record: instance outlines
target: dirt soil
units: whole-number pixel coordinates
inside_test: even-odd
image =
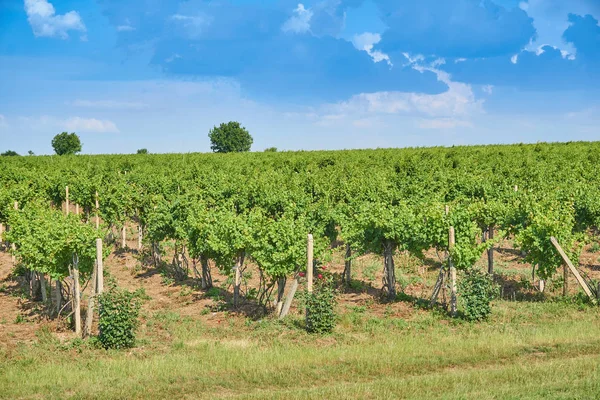
[[[213,279],[216,289],[212,291],[213,298],[199,288],[198,282],[193,277],[181,282],[175,282],[142,258],[136,249],[137,245],[136,230],[129,229],[131,239],[126,244],[131,248],[123,250],[117,247],[105,261],[105,271],[123,287],[133,290],[142,288],[149,297],[143,307],[145,315],[160,311],[176,313],[181,316],[201,320],[209,326],[220,324],[223,319],[236,318],[241,323],[247,318],[256,316],[257,307],[249,302],[236,311],[227,303],[231,298],[232,287],[227,285],[227,277],[212,269]],[[381,287],[383,266],[381,257],[370,255],[359,257],[353,261],[353,284],[348,288],[341,288],[338,300],[338,311],[342,313],[361,307],[365,307],[372,316],[386,318],[409,318],[416,313],[423,312],[414,305],[417,299],[428,299],[438,274],[442,255],[430,249],[422,260],[403,254],[396,254],[395,261],[397,270],[398,290],[406,300],[389,303],[382,298]],[[12,276],[13,266],[10,254],[0,248],[0,347],[12,347],[21,342],[30,343],[36,340],[36,334],[43,326],[65,341],[76,336],[64,319],[48,318],[48,312],[39,300],[34,301],[28,298],[26,285],[23,279]],[[502,297],[507,300],[534,300],[549,296],[561,295],[563,290],[550,279],[546,284],[546,292],[542,295],[537,288],[538,283],[537,276],[532,282],[531,265],[521,263],[522,255],[506,240],[496,248],[494,256],[496,279],[501,286]],[[580,259],[580,270],[584,276],[596,280],[600,279],[600,252],[593,252],[588,245],[584,250]],[[344,268],[342,248],[334,250],[332,260],[324,264],[328,272],[341,275]],[[248,277],[245,287],[258,287],[258,272],[251,264],[247,267]],[[579,290],[575,278],[569,273],[569,292],[574,293]],[[487,270],[487,257],[485,253],[476,266]],[[559,283],[562,278],[562,269],[558,269],[554,280]],[[81,303],[84,309],[87,304],[87,288]],[[291,312],[297,312],[298,301],[294,301]],[[215,290],[219,297],[215,299]]]

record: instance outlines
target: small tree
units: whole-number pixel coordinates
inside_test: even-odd
[[[78,136],[74,133],[62,132],[54,137],[52,141],[52,146],[57,155],[69,155],[79,153],[82,149],[82,145],[80,140]]]
[[[266,152],[276,152],[278,151],[276,147],[270,147],[268,148],[267,148],[263,151]]]
[[[138,149],[137,152],[137,154],[148,154],[148,150],[145,148],[141,148],[143,149]]]
[[[250,134],[245,128],[241,126],[239,122],[231,121],[226,124],[222,123],[219,127],[215,127],[209,131],[209,137],[211,141],[211,150],[218,153],[241,152],[250,151],[253,140]]]
[[[18,156],[20,155],[16,152],[11,150],[8,150],[0,154],[0,156]]]
[[[29,150],[28,153],[28,155],[32,156],[35,155],[33,151],[31,150]]]

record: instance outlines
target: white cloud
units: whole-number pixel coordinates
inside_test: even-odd
[[[444,58],[439,58],[435,60],[431,63],[432,68],[433,67],[438,67],[438,66],[446,64],[446,62]]]
[[[120,32],[129,31],[133,31],[136,29],[130,25],[120,25],[115,29]]]
[[[319,116],[317,120],[319,124],[326,124],[336,120],[346,120],[359,121],[380,117],[389,117],[416,118],[416,126],[425,129],[446,129],[458,127],[473,127],[471,119],[484,113],[483,100],[476,98],[471,85],[459,82],[454,82],[449,74],[432,66],[422,66],[417,63],[425,59],[420,56],[412,57],[406,53],[406,58],[411,61],[412,68],[420,72],[429,71],[435,73],[439,81],[447,85],[448,89],[444,93],[434,94],[429,94],[410,92],[388,91],[358,94],[343,102],[325,105],[317,112]],[[440,61],[435,60],[433,65],[440,65]],[[489,86],[483,89],[491,91],[493,87]]]
[[[310,21],[313,15],[313,13],[310,9],[306,9],[302,3],[299,3],[296,9],[294,9],[294,15],[289,18],[282,26],[282,32],[302,33],[310,32]]]
[[[491,95],[493,92],[494,85],[485,85],[483,86],[482,87],[482,91],[487,94]]]
[[[114,122],[107,120],[101,120],[94,118],[71,117],[65,119],[47,115],[43,115],[38,117],[22,116],[18,117],[18,120],[21,125],[33,130],[41,130],[46,131],[49,129],[60,129],[78,132],[110,132],[117,133],[119,130]]]
[[[170,63],[177,59],[179,59],[183,57],[175,52],[173,55],[165,59],[165,62]]]
[[[385,92],[363,93],[353,96],[347,101],[327,107],[333,112],[349,115],[372,114],[409,114],[424,115],[434,117],[466,117],[483,112],[482,100],[476,100],[470,85],[456,82],[450,82],[448,91],[438,94],[426,94],[407,92]]]
[[[474,126],[470,121],[451,118],[437,118],[435,119],[423,119],[417,122],[417,126],[422,129],[443,129],[466,128],[471,128]]]
[[[516,64],[517,64],[519,55],[517,54],[516,54],[511,57],[511,63]]]
[[[71,131],[96,132],[108,132],[115,133],[119,132],[118,128],[112,121],[106,120],[100,120],[93,118],[88,118],[72,117],[66,120],[65,120],[63,124],[65,128]]]
[[[116,27],[116,30],[119,32],[123,32],[132,31],[136,30],[136,28],[132,26],[130,20],[127,18],[126,18],[123,24],[120,25]]]
[[[132,102],[109,100],[100,100],[96,101],[86,100],[81,100],[79,99],[67,104],[76,107],[106,109],[136,110],[139,110],[147,108],[147,104],[140,102]]]
[[[599,120],[600,112],[600,105],[596,105],[588,107],[583,109],[576,111],[569,112],[565,114],[565,117],[569,119],[584,120]]]
[[[519,5],[533,20],[533,24],[537,33],[536,37],[525,49],[529,51],[538,51],[539,48],[545,45],[551,46],[564,52],[563,57],[571,59],[575,57],[576,50],[572,44],[565,41],[563,37],[564,31],[569,27],[568,16],[570,13],[580,15],[584,15],[589,14],[598,19],[600,18],[600,8],[596,6],[597,0],[574,0],[564,1],[556,0],[552,1],[546,0],[530,0],[523,2]]]
[[[4,115],[0,114],[0,128],[4,128],[9,126],[8,125],[6,121],[6,119]]]
[[[59,37],[63,39],[68,38],[68,31],[72,30],[75,31],[85,32],[86,28],[79,14],[75,11],[70,11],[61,15],[57,15],[52,4],[45,0],[25,0],[24,4],[28,19],[35,36],[46,37]],[[83,35],[82,40],[88,39]]]
[[[193,39],[200,37],[206,28],[211,25],[213,18],[207,15],[199,14],[194,16],[179,14],[175,14],[170,17],[170,20],[182,26],[185,31],[189,37]]]
[[[352,42],[355,47],[359,50],[365,51],[372,57],[374,62],[386,61],[389,66],[393,66],[388,55],[377,50],[373,50],[374,45],[381,41],[381,35],[376,33],[366,32],[365,33],[354,35]]]

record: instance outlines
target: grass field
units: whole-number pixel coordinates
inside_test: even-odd
[[[544,295],[532,287],[530,266],[521,262],[508,241],[496,253],[496,279],[502,288],[502,298],[494,301],[490,321],[476,324],[450,318],[444,311],[420,308],[418,299],[427,299],[437,276],[437,264],[425,265],[397,253],[397,276],[402,293],[395,303],[380,302],[381,260],[373,255],[358,258],[354,264],[352,289],[339,292],[337,311],[340,318],[333,334],[324,336],[305,334],[303,312],[296,301],[290,316],[284,321],[245,315],[224,305],[223,300],[186,283],[174,283],[150,266],[141,265],[134,252],[114,254],[105,261],[106,272],[127,289],[144,289],[148,297],[142,310],[137,347],[123,351],[105,351],[94,346],[94,340],[79,340],[63,321],[46,319],[38,302],[28,299],[10,272],[12,268],[8,253],[0,254],[0,399],[45,399],[242,398],[305,399],[312,398],[371,399],[587,399],[600,398],[600,315],[597,307],[584,302],[572,276],[569,297],[562,298],[561,274],[549,281]],[[598,278],[598,248],[588,245],[580,261],[582,270],[594,278]],[[343,271],[343,257],[335,252],[330,268],[336,273]],[[217,294],[227,292],[226,277],[216,275]],[[486,268],[484,256],[477,267]]]
[[[305,334],[301,328],[301,316],[295,316],[284,323],[270,320],[242,322],[239,318],[226,318],[218,327],[208,327],[204,323],[169,312],[158,311],[149,316],[141,330],[141,346],[128,352],[105,352],[80,341],[61,343],[45,330],[38,331],[39,342],[5,351],[0,369],[0,397],[5,398],[249,398],[406,398],[421,399],[438,398],[459,399],[526,398],[584,399],[600,397],[600,319],[595,308],[559,302],[540,303],[499,301],[494,304],[494,317],[488,322],[476,325],[449,320],[441,314],[428,311],[418,311],[409,319],[372,317],[363,309],[348,310],[342,317],[335,334],[323,337]]]

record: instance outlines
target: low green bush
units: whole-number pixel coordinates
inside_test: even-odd
[[[491,301],[498,295],[498,287],[494,282],[492,276],[475,268],[471,268],[466,271],[463,277],[459,282],[459,291],[461,302],[463,306],[463,314],[465,319],[469,321],[481,321],[486,320],[491,313]]]
[[[305,303],[307,312],[306,321],[306,328],[309,333],[323,334],[332,332],[336,323],[336,316],[334,308],[336,303],[335,290],[332,276],[323,272],[316,275],[312,293],[305,292]]]
[[[139,324],[138,318],[143,296],[140,292],[131,292],[125,289],[119,288],[114,284],[109,286],[107,290],[99,296],[99,334],[98,339],[103,348],[110,349],[117,349],[130,348],[135,345],[136,331]]]

